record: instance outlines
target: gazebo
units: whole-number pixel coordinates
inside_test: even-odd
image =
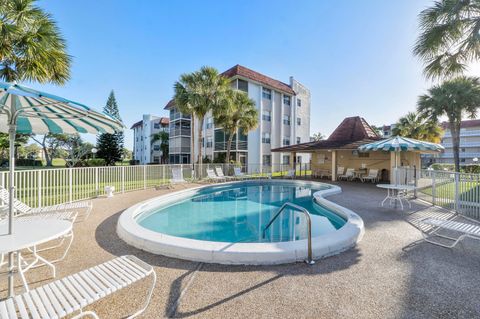
[[[299,144],[272,149],[272,152],[290,153],[292,166],[296,166],[295,162],[297,153],[311,153],[311,169],[314,174],[320,171],[327,171],[331,177],[332,181],[337,180],[337,167],[352,168],[358,171],[372,169],[378,169],[381,173],[380,177],[384,180],[392,180],[396,157],[395,152],[385,151],[375,151],[363,152],[359,151],[359,147],[368,144],[382,140],[383,138],[379,136],[373,128],[369,125],[365,119],[359,116],[345,118],[342,122],[327,139],[313,142]],[[407,151],[401,152],[397,161],[397,166],[415,168],[420,168],[421,164],[421,151]]]

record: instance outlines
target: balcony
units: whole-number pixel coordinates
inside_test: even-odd
[[[248,150],[248,142],[246,141],[239,141],[237,146],[237,142],[236,141],[232,141],[231,148],[232,151],[241,150],[245,151]],[[226,151],[227,149],[227,142],[215,142],[215,151]]]
[[[191,129],[189,128],[170,128],[169,132],[170,136],[170,137],[181,136],[190,136],[191,132]]]
[[[169,147],[169,153],[172,154],[190,153],[190,147],[184,146],[180,147]]]
[[[480,157],[480,152],[460,152],[459,157],[462,158],[469,158]],[[454,158],[453,153],[443,153],[438,157],[443,158]]]
[[[480,130],[471,130],[469,131],[461,131],[460,134],[461,137],[468,136],[480,136]],[[444,135],[444,138],[451,138],[451,134],[448,130]]]

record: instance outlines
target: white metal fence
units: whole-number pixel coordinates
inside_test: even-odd
[[[206,170],[210,168],[221,167],[225,175],[234,176],[234,164],[205,164],[201,165],[179,164],[177,165],[150,165],[70,168],[48,169],[24,170],[15,172],[15,181],[16,197],[20,200],[33,207],[40,207],[92,198],[104,194],[104,186],[114,186],[116,192],[124,192],[145,189],[169,184],[172,174],[172,167],[178,167],[182,169],[183,175],[186,180],[196,181],[206,178]],[[249,174],[262,175],[270,175],[274,177],[280,177],[286,175],[291,165],[250,165],[241,167],[243,171]],[[306,176],[311,174],[308,164],[297,164],[296,176]],[[3,170],[0,174],[0,186],[8,188],[8,172]]]
[[[451,172],[447,171],[439,171],[423,169],[419,169],[399,168],[395,175],[394,179],[401,184],[413,184],[417,186],[416,196],[421,199],[438,206],[453,210],[457,212],[473,218],[480,219],[480,174]]]

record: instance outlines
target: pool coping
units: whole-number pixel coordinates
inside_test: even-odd
[[[117,233],[119,237],[130,245],[148,252],[176,258],[209,263],[262,265],[291,263],[305,260],[307,255],[307,239],[287,242],[263,243],[233,243],[206,241],[171,236],[144,228],[137,223],[136,217],[150,207],[158,206],[158,201],[164,199],[173,200],[182,198],[189,193],[193,193],[204,188],[210,187],[232,185],[240,183],[258,183],[258,180],[246,180],[204,185],[198,187],[190,188],[163,195],[141,202],[126,209],[121,215],[117,224]],[[310,181],[306,181],[278,179],[269,179],[267,183],[283,183],[288,182],[303,185],[321,184],[330,186],[330,188],[318,191],[313,194],[314,200],[344,218],[346,222],[342,227],[332,233],[312,237],[312,250],[314,260],[337,254],[354,247],[361,239],[364,233],[364,223],[360,216],[348,209],[325,199],[325,197],[341,193],[341,188],[335,185]]]

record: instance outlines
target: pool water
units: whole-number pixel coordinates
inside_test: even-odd
[[[300,186],[294,183],[254,183],[250,182],[229,185],[209,187],[174,203],[170,203],[156,208],[140,215],[137,220],[140,225],[153,231],[173,236],[206,241],[227,242],[279,242],[305,239],[307,232],[306,220],[303,214],[286,208],[266,232],[264,239],[263,232],[264,228],[279,209],[286,202],[292,202],[305,208],[310,212],[312,221],[312,237],[333,232],[345,224],[345,219],[314,202],[312,195],[316,191],[330,187],[328,185],[311,187],[307,185]]]

